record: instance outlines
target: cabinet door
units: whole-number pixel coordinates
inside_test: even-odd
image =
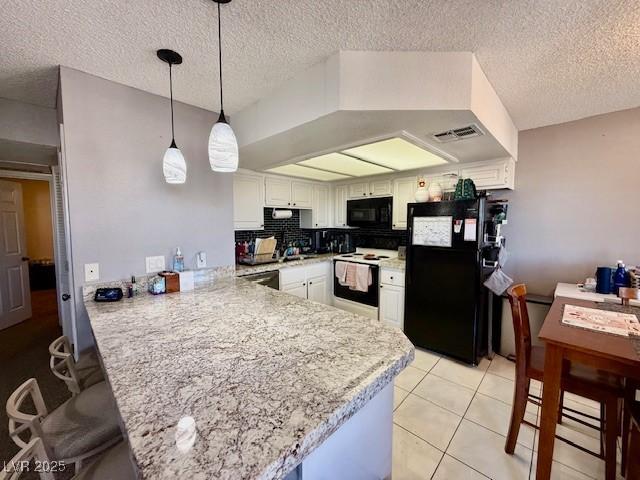
[[[465,168],[461,168],[460,173],[462,178],[469,178],[473,180],[478,189],[491,189],[508,188],[508,168],[507,163],[502,161],[490,164]]]
[[[328,304],[328,297],[327,276],[320,276],[311,278],[307,282],[307,297],[308,299],[319,303]]]
[[[329,187],[324,185],[315,185],[313,188],[313,197],[312,214],[313,228],[327,228],[329,225],[329,213],[330,209],[329,200]]]
[[[233,175],[234,215],[234,230],[257,230],[264,229],[264,178],[260,176],[237,173]]]
[[[390,180],[379,180],[377,181],[371,181],[369,185],[369,192],[371,196],[388,196],[392,195],[392,185]]]
[[[266,177],[265,184],[266,191],[265,200],[266,206],[275,207],[286,207],[291,205],[291,181],[285,179]]]
[[[388,325],[403,329],[404,311],[404,288],[385,284],[380,286],[380,297],[379,320]]]
[[[335,217],[334,225],[337,227],[346,227],[347,216],[346,207],[347,209],[348,186],[343,185],[335,187],[335,204],[334,219]]]
[[[405,177],[405,178],[394,179],[393,189],[394,193],[393,198],[392,225],[392,229],[407,229],[407,204],[415,201],[415,193],[417,186],[417,181],[416,177]]]
[[[285,292],[298,297],[306,299],[307,297],[307,288],[306,283],[289,284],[281,287],[281,291]]]
[[[312,203],[313,185],[308,183],[299,182],[293,181],[291,184],[291,206],[298,208],[312,208]]]
[[[368,182],[362,182],[358,183],[348,184],[349,191],[348,189],[348,195],[350,199],[362,198],[363,197],[368,196],[369,192],[369,187]]]

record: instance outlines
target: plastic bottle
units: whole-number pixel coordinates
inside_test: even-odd
[[[618,260],[617,264],[617,268],[614,274],[614,293],[618,295],[619,288],[624,287],[629,287],[629,276],[626,270],[625,265],[622,260]]]
[[[174,261],[173,270],[177,272],[181,272],[184,271],[184,258],[181,251],[180,247],[177,247],[175,256],[174,257]]]

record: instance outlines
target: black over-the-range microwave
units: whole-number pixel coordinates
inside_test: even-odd
[[[347,201],[347,225],[354,227],[362,227],[386,229],[390,229],[392,220],[392,197],[381,197],[379,198],[374,198],[351,200]]]

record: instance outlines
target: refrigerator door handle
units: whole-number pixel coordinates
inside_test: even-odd
[[[486,268],[497,268],[498,266],[498,261],[487,261],[487,260],[483,258],[482,261],[482,266]]]

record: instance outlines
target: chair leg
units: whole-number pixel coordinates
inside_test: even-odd
[[[561,390],[560,395],[558,413],[557,418],[557,422],[558,424],[562,424],[563,411],[564,391],[565,390]]]
[[[505,446],[505,452],[509,454],[514,454],[520,427],[523,420],[526,409],[529,387],[530,382],[528,378],[520,378],[515,381],[514,396],[510,423]]]
[[[615,480],[616,474],[616,459],[618,423],[618,402],[617,398],[610,398],[606,401],[605,408],[605,480]]]

